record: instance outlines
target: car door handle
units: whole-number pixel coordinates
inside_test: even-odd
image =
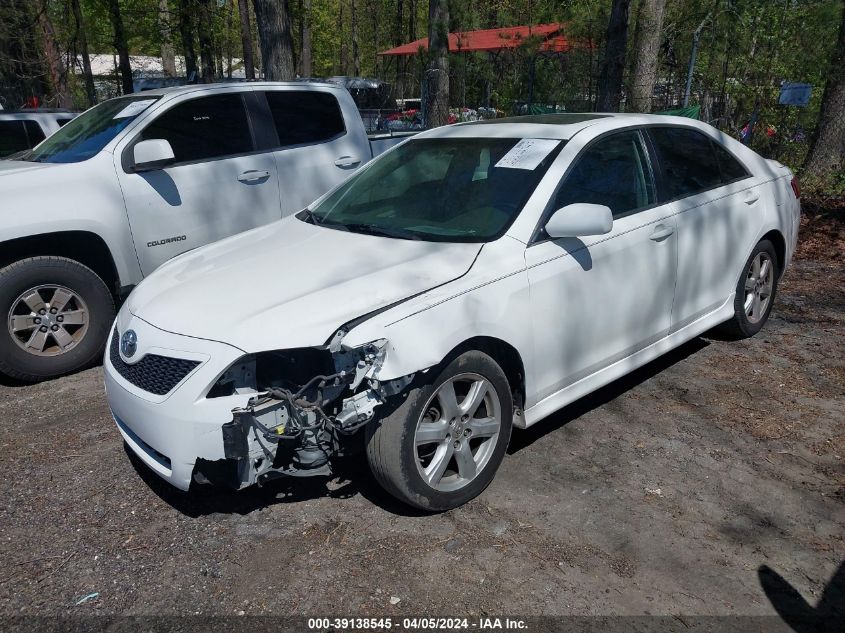
[[[246,183],[250,183],[269,178],[270,172],[266,170],[249,170],[242,173],[237,177],[238,181]]]
[[[670,226],[667,226],[659,223],[649,237],[653,241],[661,241],[671,236],[674,232],[674,228]]]
[[[344,168],[357,166],[361,161],[358,157],[352,156],[341,156],[334,161],[334,164],[339,167]]]
[[[758,192],[748,192],[745,196],[743,200],[746,204],[751,205],[758,201],[760,196]]]

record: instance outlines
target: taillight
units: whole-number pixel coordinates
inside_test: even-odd
[[[801,195],[800,185],[797,178],[793,177],[791,181],[791,186],[796,199],[800,199]]]

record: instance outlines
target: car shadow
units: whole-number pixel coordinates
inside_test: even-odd
[[[333,461],[333,474],[329,476],[301,477],[281,477],[259,485],[240,490],[233,490],[207,485],[193,485],[188,492],[181,491],[160,478],[151,470],[124,443],[124,449],[136,473],[157,496],[180,513],[193,518],[215,514],[235,514],[246,515],[278,504],[297,503],[320,498],[345,499],[360,495],[368,501],[394,515],[412,517],[428,515],[432,513],[407,506],[386,492],[373,477],[361,453]]]
[[[514,454],[526,448],[544,436],[563,427],[570,422],[611,401],[633,388],[710,345],[707,340],[697,337],[624,376],[562,408],[541,421],[523,430],[513,432],[508,449],[508,454]]]
[[[281,477],[261,485],[238,491],[205,485],[192,485],[191,490],[186,492],[176,489],[153,473],[125,444],[124,446],[130,461],[139,476],[158,497],[182,514],[194,518],[215,514],[248,514],[277,504],[302,502],[319,498],[347,499],[358,495],[391,514],[411,517],[426,516],[434,513],[409,507],[385,492],[373,476],[361,452],[333,461],[333,474],[329,477]],[[709,345],[703,338],[696,338],[644,366],[564,408],[526,430],[514,433],[507,453],[513,454],[529,446],[539,439],[594,409],[601,406]]]

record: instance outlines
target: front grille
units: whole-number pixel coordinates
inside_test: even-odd
[[[135,364],[126,364],[119,355],[119,339],[116,329],[110,345],[110,362],[122,377],[140,389],[156,395],[164,395],[168,393],[199,364],[201,362],[152,354],[148,354]]]

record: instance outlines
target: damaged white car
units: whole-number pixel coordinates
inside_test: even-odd
[[[800,210],[797,185],[788,169],[760,156],[710,127],[691,120],[652,116],[553,115],[453,126],[426,132],[386,153],[299,214],[182,255],[161,267],[136,288],[118,314],[105,359],[105,379],[110,407],[125,442],[156,474],[185,491],[194,481],[241,488],[279,477],[329,475],[335,458],[363,442],[374,475],[391,494],[412,505],[435,511],[455,507],[478,495],[490,482],[504,455],[513,427],[525,427],[720,323],[739,337],[754,335],[768,318],[779,278],[793,255]]]

